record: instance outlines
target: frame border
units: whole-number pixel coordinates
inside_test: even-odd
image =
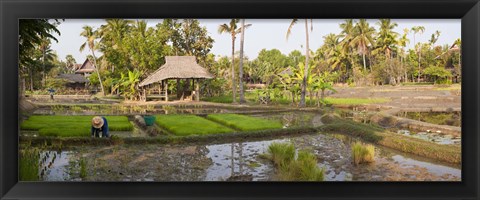
[[[124,199],[150,199],[157,198],[172,199],[187,198],[210,199],[230,199],[235,198],[264,199],[268,198],[283,199],[444,199],[479,199],[480,149],[479,130],[480,70],[480,5],[479,0],[368,0],[257,0],[199,0],[163,0],[159,1],[147,0],[136,1],[132,0],[70,0],[66,1],[56,0],[0,0],[0,7],[0,45],[0,77],[0,157],[0,199]],[[406,19],[419,18],[462,18],[462,34],[462,77],[462,182],[324,182],[318,183],[296,182],[291,183],[279,182],[257,182],[253,183],[231,182],[156,182],[152,183],[142,182],[18,182],[18,135],[18,76],[11,76],[18,73],[18,40],[18,19],[25,18],[200,18],[228,18],[232,16],[250,18],[290,18],[294,16],[298,18],[392,18]]]

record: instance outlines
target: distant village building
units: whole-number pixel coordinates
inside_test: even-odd
[[[84,77],[87,77],[95,71],[95,65],[88,59],[86,59],[82,65],[76,69],[75,74],[83,74]]]
[[[89,82],[88,79],[85,78],[84,75],[80,74],[60,74],[55,78],[65,80],[66,82],[65,87],[73,89],[85,89],[88,82]]]

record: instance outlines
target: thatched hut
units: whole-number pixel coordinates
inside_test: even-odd
[[[84,89],[86,88],[86,84],[89,82],[83,75],[79,74],[60,74],[55,78],[64,80],[66,81],[65,86],[72,89]]]
[[[195,96],[195,100],[198,101],[200,100],[199,86],[199,80],[204,79],[210,79],[214,77],[208,70],[199,65],[196,61],[195,56],[165,56],[166,63],[153,73],[150,75],[139,84],[139,87],[143,87],[143,101],[147,99],[146,87],[149,87],[156,83],[159,83],[159,94],[155,95],[150,95],[148,96],[164,98],[168,102],[168,79],[189,79],[193,80],[192,83],[195,90],[192,95]]]
[[[77,69],[76,69],[75,73],[78,74],[82,74],[86,77],[90,75],[90,74],[94,72],[95,68],[95,66],[93,62],[92,62],[87,58],[81,66]]]

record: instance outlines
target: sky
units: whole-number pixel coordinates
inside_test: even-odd
[[[305,30],[304,21],[301,20],[293,27],[292,32],[288,40],[286,38],[286,32],[292,19],[246,19],[246,24],[252,24],[245,32],[244,52],[247,57],[252,60],[256,58],[259,52],[264,48],[268,50],[276,48],[286,55],[295,49],[304,52],[305,36]],[[60,60],[65,60],[66,55],[71,54],[78,63],[82,63],[86,58],[89,53],[88,48],[80,53],[79,48],[85,40],[80,34],[83,26],[87,25],[97,28],[106,23],[104,19],[67,19],[58,26],[61,35],[55,35],[59,42],[52,41],[52,49],[57,52]],[[416,42],[427,42],[435,31],[439,30],[441,33],[436,45],[452,44],[457,38],[461,38],[461,19],[391,19],[399,25],[393,30],[402,35],[405,28],[411,29],[414,26],[425,26],[425,33],[415,35]],[[230,19],[199,19],[201,26],[205,26],[210,36],[215,40],[211,53],[221,56],[227,56],[231,55],[231,38],[229,34],[219,34],[217,31],[220,24],[229,23]],[[338,25],[345,19],[313,19],[313,30],[310,34],[310,49],[314,51],[320,47],[323,43],[323,36],[332,33],[338,34],[341,30]],[[161,19],[145,19],[147,22],[147,26],[152,27],[161,22]],[[413,33],[411,32],[408,36],[410,43],[406,48],[413,48]],[[369,18],[368,22],[378,30],[377,20]],[[239,50],[239,37],[237,37],[235,51]],[[101,55],[101,52],[96,53],[97,57]]]

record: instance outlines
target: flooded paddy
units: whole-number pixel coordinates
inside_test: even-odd
[[[265,153],[269,145],[274,142],[291,142],[299,149],[306,149],[313,152],[318,160],[318,166],[325,168],[326,181],[460,181],[461,175],[460,166],[455,166],[405,154],[385,148],[376,146],[375,163],[355,166],[352,162],[350,144],[355,140],[345,135],[327,134],[316,134],[287,138],[287,137],[257,141],[250,141],[239,143],[232,143],[205,145],[121,145],[102,147],[73,147],[67,151],[56,152],[57,157],[54,161],[40,162],[45,170],[41,180],[48,181],[226,181],[230,180],[241,181],[273,181],[278,180],[275,174],[275,169],[270,161],[263,159],[260,155]],[[86,165],[86,176],[81,179],[79,163],[81,159],[85,159]],[[46,167],[44,163],[53,163]],[[52,154],[50,150],[44,154]]]
[[[122,144],[110,146],[70,146],[61,151],[42,150],[39,162],[39,176],[41,181],[278,181],[276,171],[271,161],[264,159],[261,155],[266,153],[268,146],[274,142],[292,142],[298,150],[308,150],[315,154],[318,161],[317,165],[325,169],[325,181],[461,181],[461,166],[437,161],[401,152],[380,146],[375,146],[375,163],[356,165],[352,163],[351,144],[357,140],[347,135],[323,133],[298,136],[282,136],[274,138],[264,138],[232,143],[217,141],[213,144],[150,144],[146,145]],[[325,112],[321,111],[298,111],[280,110],[276,111],[248,110],[208,107],[138,106],[133,106],[122,108],[114,105],[100,106],[68,107],[53,106],[37,109],[34,114],[45,115],[127,115],[134,126],[134,131],[112,131],[111,134],[121,138],[136,137],[153,137],[146,132],[155,127],[141,127],[134,123],[134,115],[173,114],[194,114],[202,116],[215,113],[239,113],[254,117],[264,118],[281,122],[284,128],[309,127],[318,127],[323,125],[321,118]],[[386,128],[395,133],[417,138],[440,144],[460,144],[461,139],[433,132],[414,132],[407,129]],[[370,123],[369,117],[377,111],[357,110],[350,112],[340,112],[340,117],[364,123]],[[37,136],[36,131],[22,131],[21,136]]]

